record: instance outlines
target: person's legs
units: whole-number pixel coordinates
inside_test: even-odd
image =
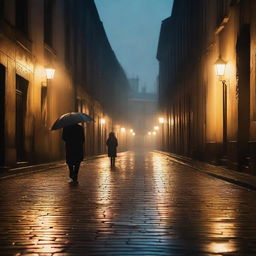
[[[115,165],[115,157],[113,157],[113,168]]]
[[[111,168],[113,165],[113,157],[109,158],[111,159]]]
[[[74,166],[74,175],[73,180],[76,181],[77,181],[79,169],[80,167],[80,161],[78,164],[77,162]]]
[[[69,176],[72,180],[74,177],[74,165],[70,164],[68,164],[69,170]]]

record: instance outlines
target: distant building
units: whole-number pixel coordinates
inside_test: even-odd
[[[129,123],[133,128],[136,132],[136,134],[145,135],[150,128],[151,130],[154,125],[157,106],[157,95],[146,91],[146,87],[142,87],[140,91],[139,80],[139,78],[131,78],[133,79],[129,79],[131,89],[129,95],[128,117]]]
[[[230,0],[213,0],[209,1],[199,0],[196,4],[190,0],[174,0],[172,16],[163,21],[160,36],[157,57],[160,65],[159,82],[159,88],[160,110],[167,120],[164,126],[164,134],[166,138],[162,146],[163,150],[216,163],[224,164],[237,169],[256,173],[256,103],[255,99],[256,85],[256,66],[255,59],[256,19],[254,14],[256,10],[256,2],[249,0],[234,1]],[[223,76],[217,76],[216,71],[216,62],[220,63],[220,57],[226,66]]]
[[[95,122],[85,124],[86,142],[86,154],[91,155],[105,152],[105,142],[107,134],[117,122],[123,119],[123,110],[127,108],[127,102],[129,85],[126,76],[111,47],[108,40],[93,0],[78,0],[74,1],[50,0],[39,1],[19,0],[0,0],[0,166],[11,166],[21,163],[43,162],[62,159],[64,155],[63,144],[60,131],[53,132],[49,130],[55,119],[66,112],[75,111],[82,111],[93,117]],[[54,79],[50,80],[46,78],[46,67],[55,69]],[[107,121],[104,125],[99,121],[103,118]]]

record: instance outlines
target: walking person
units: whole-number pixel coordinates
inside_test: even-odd
[[[75,124],[63,128],[62,138],[65,142],[66,154],[66,162],[69,168],[69,175],[73,182],[77,182],[78,174],[81,161],[83,161],[84,153],[84,143],[85,139],[84,134],[84,130],[82,126],[77,124]]]
[[[109,136],[106,143],[108,148],[108,157],[110,157],[111,165],[111,167],[114,167],[115,165],[115,159],[117,155],[117,151],[118,141],[116,137],[114,132],[110,132],[109,135]]]

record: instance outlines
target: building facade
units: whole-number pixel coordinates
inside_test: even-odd
[[[34,163],[58,160],[64,158],[64,149],[60,131],[50,131],[50,127],[59,116],[67,112],[76,111],[81,111],[93,117],[95,121],[84,125],[86,137],[85,150],[87,155],[105,153],[105,142],[107,134],[122,117],[122,110],[126,107],[128,87],[127,78],[110,45],[101,22],[93,0],[84,1],[40,0],[33,1],[29,0],[0,0],[0,117],[0,166],[13,166],[19,163]],[[53,79],[47,79],[46,74],[47,67],[55,70],[55,75]],[[105,122],[101,122],[103,118]]]
[[[198,0],[196,6],[192,0],[174,1],[172,15],[162,22],[157,57],[160,63],[159,86],[159,110],[165,116],[164,131],[165,140],[162,146],[163,150],[169,151],[178,154],[225,165],[240,170],[256,173],[255,165],[256,147],[255,149],[256,110],[255,93],[256,89],[255,66],[256,19],[254,14],[256,7],[256,2],[249,0]],[[224,63],[225,73],[220,76],[216,74],[216,65],[220,60]]]
[[[140,88],[139,82],[139,78],[129,78],[131,90],[129,94],[128,105],[128,111],[127,116],[129,123],[136,133],[136,137],[133,144],[135,148],[148,146],[149,144],[152,146],[153,143],[148,143],[150,141],[147,138],[148,131],[152,130],[154,126],[157,112],[157,95],[153,93],[147,92],[145,87]]]

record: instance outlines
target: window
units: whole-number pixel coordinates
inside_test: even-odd
[[[28,0],[16,0],[16,28],[17,28],[25,34],[27,35],[28,33]]]
[[[54,0],[44,0],[44,41],[47,45],[52,46],[53,46],[53,18]]]

